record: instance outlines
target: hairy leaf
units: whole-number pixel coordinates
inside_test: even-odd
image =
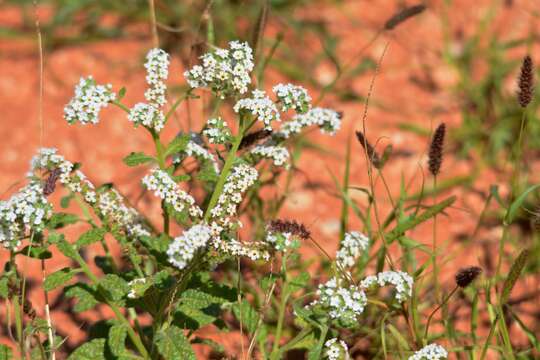
[[[123,324],[119,323],[114,325],[110,328],[107,342],[111,351],[114,355],[119,356],[125,351],[125,342],[127,335],[127,327]]]
[[[161,355],[167,360],[174,360],[178,359],[189,360],[196,360],[195,354],[188,340],[184,335],[183,330],[173,325],[167,329],[161,330],[156,334],[154,341]]]
[[[72,277],[76,273],[69,268],[66,267],[47,276],[43,284],[44,291],[50,291],[61,285],[63,285],[68,282]]]
[[[76,243],[79,248],[85,246],[89,245],[93,243],[101,241],[104,237],[106,233],[105,229],[99,228],[92,228],[80,236]]]
[[[501,304],[505,304],[508,300],[512,290],[521,274],[528,260],[530,253],[529,249],[523,249],[519,255],[513,263],[510,269],[509,274],[504,283],[503,288],[501,295],[501,301],[500,299]]]
[[[105,356],[106,346],[106,339],[100,338],[99,339],[95,339],[85,343],[76,349],[67,359],[70,360],[105,360],[108,358]]]
[[[141,152],[131,152],[130,154],[123,159],[123,161],[126,165],[131,167],[143,164],[154,161],[156,160],[152,157]]]

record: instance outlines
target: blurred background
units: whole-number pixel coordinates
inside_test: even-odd
[[[323,248],[332,254],[338,246],[341,204],[333,179],[342,179],[346,148],[355,130],[360,128],[366,98],[381,54],[387,48],[375,81],[367,121],[367,136],[380,152],[390,143],[394,151],[384,172],[392,191],[398,196],[402,179],[411,186],[410,193],[421,190],[431,129],[445,121],[450,130],[439,186],[441,193],[458,195],[459,201],[440,221],[440,242],[443,254],[442,277],[450,281],[456,269],[465,264],[480,264],[490,276],[500,236],[500,206],[483,207],[493,192],[492,184],[508,183],[508,152],[518,135],[521,112],[514,93],[522,57],[529,53],[540,64],[540,4],[535,0],[486,0],[424,1],[425,11],[394,26],[389,21],[397,12],[421,2],[410,0],[374,0],[330,1],[314,0],[224,1],[155,0],[160,46],[173,56],[168,86],[172,95],[187,89],[183,74],[211,44],[224,47],[232,39],[254,42],[262,9],[267,9],[267,22],[258,51],[275,54],[267,65],[263,86],[269,89],[276,82],[292,82],[306,87],[319,104],[343,112],[343,127],[334,138],[312,134],[302,139],[295,181],[280,216],[299,220],[309,226]],[[152,46],[147,0],[106,1],[102,0],[67,0],[45,1],[5,0],[0,3],[0,199],[4,200],[18,188],[28,169],[30,160],[39,146],[56,147],[70,161],[83,163],[83,170],[95,184],[111,182],[153,220],[159,217],[159,204],[141,192],[140,181],[146,169],[126,167],[121,159],[132,151],[152,151],[154,145],[144,132],[133,128],[124,113],[108,107],[97,126],[70,126],[63,119],[63,108],[73,94],[73,88],[81,76],[93,75],[98,83],[110,83],[116,91],[125,86],[128,90],[124,102],[130,106],[142,99],[145,87],[144,55]],[[84,337],[90,321],[108,316],[104,313],[75,314],[61,294],[56,294],[53,306],[53,320],[61,336],[68,336],[67,347],[75,347]],[[540,333],[540,298],[536,279],[530,275],[518,284],[514,310],[523,314],[532,332]],[[530,183],[540,180],[540,129],[538,92],[530,107],[525,154]],[[165,135],[172,139],[177,132],[201,128],[205,101],[187,101],[178,110]],[[514,254],[519,245],[530,244],[538,255],[540,247],[531,213],[524,211],[507,253]],[[367,187],[366,165],[359,144],[352,141],[350,186]],[[39,53],[35,21],[39,18],[43,47],[43,123],[39,122]],[[431,242],[431,228],[428,224],[410,235],[418,242]],[[391,208],[381,183],[377,185],[383,213]],[[320,257],[316,249],[307,243],[303,249],[307,259]],[[533,213],[540,204],[540,198],[531,196],[526,206]],[[361,206],[367,203],[364,192],[349,193]],[[217,339],[235,353],[235,339]],[[51,272],[64,266],[53,258],[47,264]],[[529,264],[528,273],[538,272],[538,257]],[[527,337],[521,332],[515,340],[527,344]],[[503,185],[497,189],[502,197],[509,192]],[[8,253],[0,250],[1,267]],[[30,281],[30,293],[40,284]],[[39,307],[42,300],[36,294],[35,305]],[[25,266],[32,272],[32,259]]]

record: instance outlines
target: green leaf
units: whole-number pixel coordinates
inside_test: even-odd
[[[63,213],[59,212],[61,213],[54,213],[50,219],[49,219],[47,227],[50,229],[56,229],[64,227],[68,225],[73,224],[79,221],[79,217],[76,215],[67,213]]]
[[[448,207],[452,205],[455,202],[456,198],[455,196],[451,196],[437,204],[430,207],[426,210],[420,214],[414,217],[410,218],[399,224],[390,232],[385,236],[387,243],[390,243],[396,239],[401,236],[408,230],[414,228],[421,223],[427,221],[435,215],[444,211]]]
[[[126,165],[131,167],[146,163],[149,162],[154,161],[156,160],[152,157],[141,152],[131,152],[130,154],[123,159],[123,161]]]
[[[512,290],[517,281],[521,274],[528,260],[530,253],[529,249],[523,249],[519,255],[513,263],[510,269],[509,274],[505,281],[503,285],[503,289],[501,295],[500,301],[501,305],[506,303],[508,300]]]
[[[13,354],[11,348],[6,345],[2,344],[0,344],[0,360],[9,360],[13,359]]]
[[[100,303],[97,297],[97,293],[95,289],[86,284],[82,283],[77,283],[67,287],[65,293],[66,296],[72,298],[77,298],[78,300],[74,307],[74,312],[82,312],[91,309]]]
[[[118,91],[117,100],[117,101],[121,101],[124,97],[126,93],[126,89],[127,88],[123,87]]]
[[[185,150],[190,139],[190,138],[189,134],[183,134],[176,137],[168,144],[164,154],[165,158],[166,157],[170,155],[182,152]]]
[[[65,239],[66,238],[61,238],[61,239],[57,241],[56,245],[60,252],[67,257],[72,259],[76,259],[79,255],[77,251],[72,244],[68,243]]]
[[[108,344],[111,351],[114,355],[118,356],[122,355],[125,351],[125,342],[127,335],[127,327],[123,324],[119,323],[112,326],[109,331],[108,338]]]
[[[305,272],[303,272],[298,275],[293,277],[288,284],[287,291],[290,294],[305,288],[309,281],[311,277],[309,273]]]
[[[516,215],[522,204],[525,200],[529,193],[530,193],[540,187],[540,184],[538,184],[530,187],[526,190],[518,197],[514,200],[514,201],[510,206],[506,215],[505,220],[506,224],[511,224],[515,218]]]
[[[181,329],[173,325],[171,327],[159,331],[156,335],[154,341],[161,355],[167,360],[174,360],[178,359],[187,360],[196,360],[195,354],[188,340],[185,336],[182,329]]]
[[[243,300],[240,306],[237,302],[233,306],[233,312],[238,321],[245,327],[250,334],[253,334],[256,329],[259,318],[259,314],[256,311],[250,304],[247,300]]]
[[[65,238],[64,234],[59,233],[52,231],[50,231],[48,235],[47,241],[51,244],[56,244],[61,240],[65,240]]]
[[[16,253],[20,254],[31,258],[40,259],[48,259],[52,258],[52,254],[47,248],[32,246],[29,245]]]
[[[130,290],[128,283],[120,277],[114,274],[108,274],[99,280],[99,285],[100,289],[104,291],[107,295],[108,299],[114,301],[112,302],[123,304],[123,299],[127,294]]]
[[[44,280],[43,286],[45,291],[50,291],[54,289],[59,286],[64,284],[71,280],[75,273],[76,272],[66,267],[62,269],[53,273],[46,277],[45,282]]]
[[[106,360],[105,352],[106,348],[106,339],[101,338],[95,339],[85,343],[76,349],[66,360]]]
[[[92,228],[80,236],[76,243],[77,247],[81,248],[81,247],[89,245],[93,243],[101,241],[104,237],[107,231],[101,228]]]
[[[69,205],[70,201],[76,196],[72,193],[71,193],[67,195],[62,197],[60,201],[60,204],[63,209],[65,209],[69,207]]]

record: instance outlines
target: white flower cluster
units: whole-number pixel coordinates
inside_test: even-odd
[[[365,235],[361,233],[356,231],[352,231],[345,234],[344,238],[338,251],[336,255],[336,260],[339,265],[343,267],[350,267],[354,265],[356,261],[360,256],[362,252],[367,250],[369,246],[369,238]]]
[[[237,93],[242,94],[246,93],[251,82],[250,73],[254,67],[252,50],[247,43],[243,43],[238,41],[233,41],[229,43],[230,49],[218,49],[213,52],[205,54],[200,57],[202,61],[202,65],[196,65],[190,70],[185,72],[184,75],[190,86],[194,88],[207,87],[214,91],[223,98],[228,95]]]
[[[150,286],[151,285],[146,282],[146,278],[136,278],[128,283],[129,288],[130,286],[130,290],[127,296],[127,297],[131,299],[135,299],[140,297],[145,294],[144,293]]]
[[[75,95],[65,107],[64,110],[64,117],[67,122],[72,124],[78,121],[83,125],[88,123],[97,124],[99,121],[99,113],[103,108],[107,107],[109,103],[115,100],[116,94],[111,91],[112,87],[110,84],[106,85],[97,85],[91,75],[87,78],[81,78],[75,89]]]
[[[39,182],[31,182],[6,201],[0,201],[0,244],[6,248],[15,249],[20,246],[21,239],[28,232],[32,230],[37,231],[42,231],[44,227],[44,221],[52,216],[52,206],[43,194],[43,188]]]
[[[96,209],[107,221],[124,230],[127,235],[135,237],[150,236],[150,231],[144,223],[143,217],[139,214],[137,210],[132,207],[127,206],[123,197],[116,189],[108,189],[110,190],[100,193],[98,197]]]
[[[231,131],[226,122],[219,117],[217,118],[209,119],[207,122],[206,127],[203,131],[202,134],[208,138],[209,143],[214,144],[223,144],[231,139]]]
[[[326,310],[332,319],[345,327],[353,327],[357,322],[357,316],[362,314],[367,303],[367,298],[364,292],[358,287],[352,285],[347,288],[341,286],[341,281],[336,278],[332,278],[324,284],[320,284],[318,288],[317,293],[319,300],[314,301],[309,305],[320,305]]]
[[[219,233],[225,227],[231,226],[231,218],[236,215],[237,207],[242,202],[242,194],[258,180],[258,173],[256,169],[244,164],[240,164],[233,168],[228,176],[223,188],[222,192],[215,207],[210,211],[214,221],[212,225],[215,233]]]
[[[31,161],[31,171],[28,177],[32,177],[35,171],[42,169],[51,171],[55,169],[60,169],[59,181],[68,188],[72,192],[81,194],[86,202],[90,205],[105,219],[125,231],[127,235],[136,237],[151,235],[148,227],[144,224],[142,216],[133,208],[126,205],[124,199],[114,188],[97,194],[94,186],[79,169],[73,172],[73,164],[57,153],[57,150],[53,148],[41,148]]]
[[[218,163],[214,156],[206,149],[192,140],[190,140],[187,145],[185,151],[188,156],[194,157],[202,161],[209,161],[212,165],[217,175],[220,171]]]
[[[288,160],[290,156],[289,152],[286,148],[281,146],[265,145],[256,145],[250,152],[250,153],[260,157],[272,159],[275,166],[281,166],[285,165],[285,169],[289,167]]]
[[[341,128],[341,119],[339,113],[333,110],[324,108],[317,107],[310,110],[307,113],[294,116],[293,119],[283,124],[279,133],[282,137],[288,138],[292,135],[300,132],[304,128],[309,126],[316,125],[320,128],[322,133],[326,134],[333,135]]]
[[[237,257],[247,257],[254,261],[259,260],[264,260],[268,261],[270,259],[270,255],[266,248],[266,244],[259,242],[242,242],[234,239],[226,240],[228,241],[222,240],[219,236],[213,238],[213,246],[219,251],[230,256]]]
[[[360,286],[363,289],[368,289],[375,285],[382,287],[388,285],[393,285],[396,290],[395,299],[401,303],[409,298],[412,294],[412,290],[414,281],[412,277],[408,274],[402,271],[384,271],[386,272],[381,272],[376,275],[371,275],[367,277],[361,281]]]
[[[295,111],[300,114],[306,113],[311,107],[311,98],[308,94],[307,90],[300,86],[296,86],[292,84],[283,84],[279,84],[274,86],[272,90],[276,95],[281,105],[281,110],[285,112],[291,109]]]
[[[408,358],[408,360],[439,360],[448,358],[448,352],[441,346],[437,344],[430,344],[417,351],[413,355]]]
[[[136,126],[140,124],[148,128],[153,129],[157,132],[161,131],[163,129],[165,122],[165,117],[162,111],[153,105],[148,104],[140,102],[136,104],[130,111],[128,115],[128,120],[134,123]]]
[[[190,215],[195,218],[200,218],[203,214],[202,210],[197,206],[193,197],[181,189],[168,174],[167,172],[156,168],[152,170],[150,174],[146,175],[142,180],[142,183],[158,197],[162,199],[168,205],[178,212],[182,212],[187,207]]]
[[[93,204],[96,202],[96,194],[94,186],[80,170],[77,170],[72,174],[74,166],[71,162],[67,160],[62,156],[57,153],[57,149],[53,148],[41,148],[31,161],[31,170],[28,174],[28,178],[32,178],[34,174],[37,170],[47,170],[52,171],[56,169],[60,169],[59,181],[71,191],[75,193],[80,193],[88,203]]]
[[[237,113],[244,111],[249,112],[255,118],[263,122],[265,129],[272,130],[271,124],[273,120],[280,121],[280,115],[276,106],[263,90],[253,90],[252,94],[253,98],[247,98],[241,99],[235,104],[233,109]]]
[[[146,100],[157,107],[163,106],[166,102],[165,94],[166,90],[166,86],[165,82],[168,78],[169,56],[164,50],[158,48],[154,48],[147,53],[145,67],[147,71],[146,81],[150,87],[146,90],[145,95]]]
[[[348,347],[346,343],[342,340],[338,340],[337,338],[333,338],[326,341],[325,344],[326,349],[324,353],[326,359],[331,360],[349,360],[350,358],[348,351]]]
[[[196,224],[179,236],[175,238],[169,246],[167,252],[170,262],[180,270],[184,269],[193,258],[196,252],[200,249],[206,246],[206,245],[212,236],[211,228],[205,224]]]
[[[290,249],[295,249],[299,248],[300,244],[299,240],[296,236],[289,232],[276,232],[268,231],[266,237],[264,241],[277,251],[283,251],[285,252]]]

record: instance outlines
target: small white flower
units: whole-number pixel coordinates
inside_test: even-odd
[[[237,206],[242,202],[242,194],[258,180],[258,173],[256,169],[245,164],[241,164],[233,168],[228,176],[223,188],[222,192],[215,207],[210,211],[214,222],[221,228],[229,228],[232,226],[231,219],[236,216]]]
[[[372,275],[367,277],[361,281],[360,286],[363,289],[368,289],[372,287],[377,284],[380,287],[388,285],[393,285],[396,291],[395,298],[397,301],[401,303],[408,299],[412,294],[412,290],[414,282],[413,278],[408,274],[402,271],[386,271],[384,272],[379,272],[376,276]]]
[[[290,156],[289,152],[286,148],[281,146],[265,145],[256,145],[250,152],[250,153],[260,157],[272,159],[275,166],[281,166],[285,165],[285,168],[288,168],[288,160]]]
[[[233,109],[237,113],[244,111],[249,112],[256,119],[263,122],[265,129],[272,130],[271,123],[274,121],[280,121],[280,115],[276,106],[263,90],[254,90],[252,93],[253,97],[241,99],[235,104]]]
[[[227,240],[223,240],[218,236],[214,236],[213,239],[212,244],[216,250],[233,257],[247,257],[253,261],[260,260],[264,260],[268,261],[270,259],[270,255],[266,248],[266,244],[261,242],[243,242],[233,239]],[[214,235],[216,230],[212,229]]]
[[[180,270],[184,269],[193,258],[196,252],[200,249],[206,246],[212,235],[211,228],[205,224],[198,224],[193,226],[188,230],[184,232],[181,236],[176,237],[169,246],[167,252],[170,262]]]
[[[362,289],[354,285],[347,287],[342,287],[342,281],[337,278],[332,278],[324,284],[320,284],[317,291],[319,299],[311,303],[310,306],[319,305],[328,311],[329,317],[345,327],[353,327],[357,322],[357,316],[362,314],[367,303],[367,298]]]
[[[216,174],[220,173],[219,165],[215,157],[205,148],[194,141],[190,140],[187,145],[185,151],[186,155],[193,157],[203,162],[207,162],[211,163]],[[180,156],[175,156],[172,162],[179,163],[180,161]]]
[[[272,90],[276,95],[281,105],[281,111],[287,111],[291,109],[295,110],[297,113],[302,114],[307,112],[311,107],[311,98],[308,94],[307,90],[301,86],[297,86],[290,84],[279,84],[274,86]]]
[[[165,82],[168,77],[168,70],[170,61],[169,56],[163,49],[154,48],[149,51],[146,57],[145,67],[147,71],[146,81],[150,87],[145,93],[145,97],[148,102],[156,107],[162,107],[166,102],[165,94],[166,92],[166,86]]]
[[[158,169],[154,169],[142,179],[143,184],[150,190],[154,192],[155,195],[163,200],[166,204],[171,206],[175,211],[180,212],[187,208],[190,215],[195,218],[200,218],[204,212],[196,205],[194,198],[181,189],[165,171]]]
[[[163,129],[165,122],[165,117],[162,111],[153,105],[148,104],[144,103],[137,103],[130,111],[128,115],[128,120],[132,122],[136,125],[142,125],[148,128],[153,129],[157,132],[161,131]]]
[[[41,232],[44,228],[44,221],[48,219],[52,216],[52,206],[43,194],[43,188],[40,182],[31,182],[6,201],[0,201],[0,244],[6,248],[14,250],[20,246],[21,242],[21,238],[31,231]]]
[[[149,284],[146,283],[146,279],[144,278],[136,278],[128,283],[129,288],[130,286],[130,290],[127,296],[128,298],[133,299],[137,298],[145,294],[143,293],[148,289],[149,285]]]
[[[341,126],[341,117],[336,111],[329,109],[321,108],[317,108],[310,109],[307,113],[294,116],[292,120],[284,123],[281,128],[279,134],[287,139],[292,135],[301,132],[306,127],[314,125],[318,126],[323,134],[333,135],[338,131]]]
[[[367,250],[369,246],[369,238],[360,232],[353,231],[345,234],[343,241],[341,242],[341,246],[339,250],[336,255],[336,260],[340,266],[345,267],[350,267],[354,265],[356,261],[360,256],[362,252]]]
[[[99,121],[99,114],[102,109],[108,106],[109,103],[115,100],[116,94],[111,91],[112,87],[110,84],[106,85],[97,85],[91,75],[87,78],[81,78],[78,85],[76,86],[74,96],[64,108],[64,118],[68,123],[73,124],[78,121],[82,124],[97,124]]]
[[[448,352],[441,346],[437,344],[430,344],[417,351],[407,359],[411,360],[440,360],[448,358]]]
[[[218,49],[213,52],[205,54],[200,57],[202,64],[196,65],[191,69],[185,72],[184,75],[189,84],[193,88],[207,87],[216,92],[221,98],[233,94],[243,94],[247,92],[248,86],[251,82],[250,73],[254,67],[252,50],[247,43],[243,43],[236,41],[229,42],[230,49]]]
[[[342,340],[338,340],[337,338],[333,338],[328,340],[324,344],[326,348],[324,354],[326,359],[331,360],[350,360],[350,357],[348,353],[348,349],[347,344]]]
[[[223,144],[231,139],[231,131],[226,122],[219,117],[217,118],[209,119],[207,122],[206,127],[203,131],[202,134],[208,138],[209,143],[214,144]]]

